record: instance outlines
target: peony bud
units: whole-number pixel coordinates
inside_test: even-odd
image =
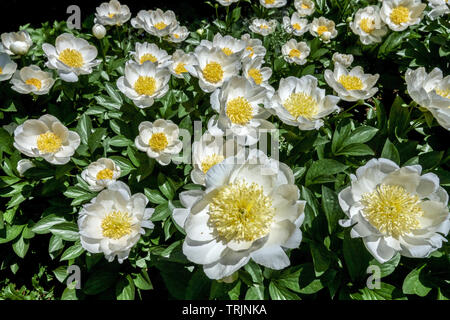
[[[98,39],[103,39],[106,34],[106,29],[103,25],[97,24],[95,24],[92,29],[92,32],[94,36]]]

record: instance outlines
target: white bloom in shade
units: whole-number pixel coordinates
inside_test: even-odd
[[[158,119],[153,122],[145,121],[139,124],[139,134],[135,140],[135,144],[138,149],[147,153],[150,158],[154,158],[160,164],[164,166],[169,164],[173,157],[177,155],[181,150],[183,146],[182,143],[179,139],[179,127],[170,120]]]
[[[132,100],[137,107],[142,108],[146,108],[152,106],[154,102],[154,100],[163,97],[169,89],[168,83],[170,79],[170,74],[167,68],[163,68],[157,67],[157,65],[150,61],[146,61],[142,64],[139,64],[133,61],[128,61],[125,65],[125,75],[119,78],[116,83],[119,90]]]
[[[159,67],[164,67],[168,66],[171,62],[171,57],[165,50],[161,49],[154,43],[150,43],[144,42],[146,43],[135,43],[135,52],[131,52],[132,56],[133,56],[136,62],[142,65],[146,61],[150,61],[154,63]]]
[[[275,30],[277,25],[277,21],[275,20],[269,20],[269,21],[262,19],[254,19],[249,27],[250,30],[255,33],[259,34],[263,36],[266,36],[273,33]]]
[[[382,37],[387,33],[388,29],[384,22],[381,19],[379,6],[369,6],[364,8],[360,9],[356,12],[353,21],[349,25],[353,32],[360,37],[360,41],[365,45],[368,45],[374,43],[378,43],[382,41]]]
[[[338,63],[335,64],[333,73],[330,69],[325,70],[324,77],[328,85],[336,91],[340,98],[346,101],[354,101],[367,99],[373,96],[379,89],[374,86],[379,78],[379,74],[371,75],[373,74],[365,74],[362,67],[358,66],[348,71],[345,67]]]
[[[311,22],[309,26],[309,30],[312,35],[316,37],[318,37],[325,43],[330,42],[330,38],[331,39],[336,37],[338,33],[336,29],[335,28],[335,22],[324,17],[320,17],[318,18],[314,18],[312,22]]]
[[[108,3],[106,2],[101,4],[96,10],[94,22],[103,25],[116,25],[120,26],[127,22],[131,17],[131,13],[129,7],[126,5],[122,5],[116,0],[112,0]]]
[[[179,24],[177,20],[174,12],[170,10],[163,12],[160,8],[155,10],[143,10],[139,11],[137,17],[131,20],[132,26],[136,28],[142,28],[148,33],[155,36],[162,37],[169,35],[171,31],[175,29]]]
[[[95,24],[92,29],[92,32],[94,36],[98,39],[103,39],[105,37],[106,33],[106,29],[103,25],[99,24]]]
[[[30,157],[42,157],[48,162],[52,164],[61,165],[68,163],[71,157],[80,144],[80,137],[76,132],[68,130],[56,117],[46,114],[37,119],[26,120],[23,124],[18,126],[14,132],[14,147],[22,153]]]
[[[357,169],[356,175],[351,175],[351,185],[339,193],[339,204],[349,219],[339,220],[342,227],[352,227],[351,238],[361,237],[368,251],[381,263],[388,261],[398,252],[403,256],[415,258],[423,258],[441,247],[450,227],[450,215],[447,207],[448,201],[448,194],[439,184],[439,177],[432,173],[421,175],[421,166],[417,165],[402,167],[387,159],[371,159],[366,165]]]
[[[132,194],[128,186],[124,183],[120,181],[116,181],[102,191],[89,203],[84,205],[79,213],[78,222],[79,233],[82,247],[89,252],[94,253],[104,253],[106,259],[111,262],[117,257],[119,264],[127,259],[131,249],[145,232],[144,228],[154,229],[154,224],[149,220],[154,212],[154,208],[146,208],[148,201],[147,197],[141,193]]]
[[[266,108],[269,102],[266,89],[261,86],[257,86],[244,77],[240,76],[234,76],[221,88],[216,90],[210,97],[211,105],[214,110],[220,114],[211,118],[208,123],[208,131],[215,136],[230,135],[237,138],[239,144],[246,145],[254,145],[258,140],[258,133],[259,129],[274,129],[273,124],[266,120],[270,116],[270,112]]]
[[[294,3],[294,5],[296,9],[300,16],[308,16],[314,13],[315,9],[315,5],[313,1],[311,0],[295,0]]]
[[[300,36],[307,32],[309,28],[308,20],[300,17],[299,13],[298,12],[294,12],[291,18],[287,17],[288,16],[283,17],[283,26],[284,30],[288,33],[293,34],[296,36]]]
[[[23,30],[18,32],[5,33],[1,34],[1,38],[4,49],[7,54],[12,55],[25,55],[28,51],[32,44],[33,43],[31,38],[27,31]]]
[[[434,20],[442,16],[446,15],[450,13],[449,4],[448,0],[428,0],[428,4],[433,9],[427,13],[428,17],[432,20]]]
[[[222,136],[213,136],[208,132],[206,132],[199,141],[195,141],[192,146],[192,153],[193,169],[191,172],[191,180],[196,184],[205,185],[205,177],[207,172],[215,165],[222,162],[226,158],[234,156],[241,148],[236,143],[234,139],[226,139]]]
[[[240,1],[238,0],[215,0],[218,2],[223,6],[229,6],[233,3]]]
[[[99,191],[107,187],[114,182],[120,177],[121,171],[120,167],[112,160],[107,158],[101,158],[96,161],[91,163],[90,163],[88,167],[82,171],[81,176],[89,185],[89,189],[92,191]]]
[[[214,37],[212,42],[207,40],[202,40],[200,45],[209,48],[207,49],[217,48],[221,49],[227,56],[234,55],[240,56],[243,52],[246,47],[246,43],[244,40],[238,39],[228,35],[224,36],[218,33]]]
[[[174,43],[179,43],[185,41],[189,35],[189,30],[184,26],[178,26],[172,30],[171,31],[168,36],[167,39],[167,41]]]
[[[435,68],[427,75],[425,68],[421,67],[415,70],[409,69],[406,72],[405,77],[408,93],[415,102],[421,106],[429,110],[436,119],[439,124],[447,130],[450,130],[450,76],[443,77],[443,73],[439,68]]]
[[[227,56],[220,48],[215,48],[209,49],[205,46],[199,45],[195,50],[194,56],[197,61],[193,66],[189,65],[185,66],[191,75],[198,78],[200,88],[205,92],[211,92],[220,87],[233,76],[238,74],[241,68],[241,65],[239,57],[235,55],[231,55]]]
[[[68,33],[60,34],[56,39],[55,46],[45,43],[41,46],[48,59],[46,65],[48,68],[57,70],[62,80],[69,82],[74,82],[78,81],[78,76],[92,73],[92,68],[98,65],[101,61],[95,59],[98,53],[97,49],[84,39],[76,37]]]
[[[11,60],[11,59],[8,54],[4,53],[0,53],[0,81],[4,81],[8,80],[12,77],[15,72],[17,68],[17,64]]]
[[[24,172],[33,167],[35,167],[34,163],[31,160],[27,159],[22,159],[18,161],[17,166],[17,170],[19,174],[19,176],[23,177]]]
[[[298,126],[300,130],[316,130],[323,126],[323,118],[335,111],[339,111],[337,104],[340,99],[332,95],[325,95],[325,90],[318,87],[318,82],[316,78],[310,75],[307,75],[300,78],[290,77],[280,80],[279,88],[273,97],[271,103],[273,109],[279,118],[285,123],[289,125]]]
[[[285,6],[287,2],[287,0],[260,0],[260,4],[266,8],[279,8]]]
[[[182,192],[179,197],[184,208],[173,209],[173,217],[176,223],[186,231],[186,237],[183,244],[183,252],[190,261],[203,265],[204,272],[210,279],[221,279],[231,275],[252,260],[259,264],[278,271],[290,265],[290,261],[283,248],[298,248],[303,237],[299,227],[303,224],[305,201],[299,201],[299,189],[294,183],[294,177],[291,169],[286,165],[268,157],[260,150],[252,150],[247,158],[239,156],[228,158],[208,171],[205,178],[206,190],[194,190]]]
[[[193,54],[189,53],[185,53],[183,50],[177,49],[172,56],[171,64],[167,67],[172,75],[178,78],[183,78],[183,74],[188,73],[188,71],[186,68],[187,65],[192,66],[194,66],[197,62]]]
[[[345,67],[350,67],[354,60],[354,58],[352,54],[343,54],[336,52],[335,52],[332,57],[333,62],[335,63],[339,63]]]
[[[268,67],[262,67],[264,61],[262,56],[252,59],[248,58],[243,60],[243,76],[249,80],[256,85],[264,87],[272,93],[267,97],[270,99],[274,91],[273,87],[268,84],[269,79],[272,75],[272,70]]]
[[[22,68],[20,71],[16,71],[11,81],[12,85],[13,83],[12,89],[18,92],[23,94],[27,94],[32,93],[38,95],[43,95],[48,93],[50,89],[53,85],[55,81],[53,78],[51,73],[43,71],[36,65],[32,65],[27,67]]]
[[[245,34],[241,36],[241,39],[245,41],[246,45],[245,46],[245,50],[243,51],[242,58],[243,59],[247,58],[254,59],[258,57],[264,57],[266,54],[266,48],[262,45],[262,41],[260,39],[256,39],[252,38],[249,34]]]
[[[391,30],[396,31],[402,31],[410,26],[418,24],[421,20],[423,12],[426,7],[426,4],[422,4],[420,0],[384,0],[381,7],[380,14],[381,18],[388,26]]]
[[[289,63],[295,63],[299,65],[302,65],[306,63],[306,59],[309,55],[310,53],[310,49],[308,45],[304,42],[298,42],[294,39],[292,39],[285,43],[282,47],[282,51],[281,49],[284,59]]]

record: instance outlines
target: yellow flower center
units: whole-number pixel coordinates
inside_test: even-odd
[[[186,63],[178,63],[174,70],[175,72],[175,73],[179,75],[179,74],[188,72],[185,67]]]
[[[259,28],[262,29],[268,29],[269,28],[268,25],[262,24],[261,24]]]
[[[217,232],[219,236],[227,241],[253,241],[265,236],[270,232],[270,228],[274,217],[274,209],[272,206],[272,201],[270,197],[264,195],[262,186],[255,183],[248,184],[245,180],[242,180],[223,187],[211,201],[209,209],[209,221]]]
[[[117,14],[115,13],[111,13],[107,16],[110,18],[112,18]]]
[[[249,46],[245,49],[248,51],[250,51],[249,57],[253,57],[254,53],[254,48],[250,46]]]
[[[205,79],[209,82],[213,83],[217,83],[221,81],[223,78],[224,73],[222,67],[219,63],[215,62],[211,62],[207,64],[203,70],[203,75]]]
[[[297,119],[300,116],[307,119],[312,119],[318,112],[318,107],[317,102],[314,98],[309,95],[302,92],[297,93],[292,93],[288,99],[287,99],[283,105],[288,112]]]
[[[374,20],[369,18],[364,18],[360,21],[359,25],[362,30],[366,33],[370,34],[375,28],[374,26],[375,24]]]
[[[168,25],[163,22],[159,22],[155,24],[154,27],[159,30],[162,30],[166,28],[167,26]]]
[[[339,78],[338,82],[342,84],[345,89],[350,90],[359,90],[363,89],[363,83],[361,79],[359,77],[347,75],[343,75]]]
[[[435,92],[439,95],[445,98],[450,99],[450,89],[436,89]]]
[[[157,61],[157,58],[151,54],[149,53],[147,53],[142,56],[141,56],[140,60],[140,64],[142,64],[146,61],[150,61],[154,63],[158,62]]]
[[[173,34],[173,37],[177,39],[181,38],[180,37],[180,35],[178,34]]]
[[[409,15],[410,13],[409,9],[403,6],[399,6],[395,8],[394,8],[391,13],[390,16],[391,21],[395,24],[399,25],[399,24],[408,22],[410,19]]]
[[[224,156],[223,155],[219,155],[214,153],[214,154],[208,156],[204,158],[201,164],[202,171],[206,174],[209,169],[213,166],[223,161],[224,160]]]
[[[232,55],[234,53],[230,48],[226,47],[222,48],[222,51],[228,56]]]
[[[329,31],[327,27],[323,25],[322,25],[317,28],[317,32],[319,35],[320,36],[324,33]]]
[[[226,113],[231,122],[235,124],[244,125],[250,121],[253,117],[253,111],[252,107],[248,101],[248,100],[243,97],[238,97],[228,101],[226,108]]]
[[[304,3],[302,3],[301,6],[302,9],[310,9],[310,6]]]
[[[165,134],[161,132],[157,132],[159,133],[153,133],[150,139],[149,138],[149,143],[148,143],[152,150],[159,152],[163,150],[168,146],[168,142],[167,138]]]
[[[270,5],[275,3],[275,0],[265,0],[265,4],[269,4]]]
[[[101,223],[102,232],[103,236],[112,239],[117,240],[125,236],[130,234],[132,230],[131,225],[132,227],[132,219],[128,212],[113,211],[104,218]]]
[[[255,84],[260,85],[262,83],[263,79],[262,75],[260,71],[261,70],[259,70],[255,68],[251,68],[248,72],[248,75],[254,80]]]
[[[139,76],[139,77],[134,84],[134,88],[136,92],[140,95],[146,95],[150,96],[154,94],[156,90],[156,81],[153,77],[145,76]]]
[[[97,174],[96,179],[99,180],[104,180],[106,179],[111,180],[113,177],[113,171],[111,169],[107,168],[100,170]]]
[[[62,144],[61,138],[52,132],[47,132],[39,135],[37,139],[37,147],[41,152],[48,153],[54,153],[58,151],[61,148]]]
[[[82,55],[78,50],[72,49],[67,48],[62,51],[59,56],[58,59],[65,64],[70,67],[75,68],[79,68],[83,66],[84,64],[83,56]]]
[[[291,49],[289,53],[289,55],[291,58],[298,57],[296,58],[300,57],[301,53],[298,49]]]
[[[0,66],[0,74],[3,74],[3,70]]]
[[[363,194],[361,202],[364,206],[363,213],[366,219],[381,232],[396,238],[420,227],[419,217],[424,213],[420,205],[420,199],[415,195],[410,194],[402,186],[394,185],[382,185],[377,186],[375,191]]]
[[[42,84],[41,80],[40,80],[36,78],[30,78],[25,81],[25,83],[28,85],[32,85],[38,90],[40,90],[42,86]]]
[[[300,24],[296,23],[295,22],[292,26],[293,28],[297,30],[301,30],[302,28]]]

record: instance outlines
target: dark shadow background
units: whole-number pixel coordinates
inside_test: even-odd
[[[40,27],[41,23],[48,21],[62,21],[67,19],[71,15],[66,13],[67,7],[71,5],[78,5],[81,10],[81,22],[91,14],[95,13],[95,9],[103,2],[110,2],[105,0],[62,0],[56,1],[34,0],[2,0],[2,16],[0,20],[0,33],[7,32],[17,31],[21,25],[30,23],[32,27]],[[208,18],[216,14],[214,9],[201,0],[118,0],[122,4],[126,4],[129,8],[134,18],[140,10],[146,10],[160,8],[163,10],[173,10],[181,24],[186,24],[186,21],[192,21],[192,17],[203,17]],[[214,0],[209,1],[214,2]]]

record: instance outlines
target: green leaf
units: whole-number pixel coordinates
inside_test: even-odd
[[[6,243],[11,241],[15,239],[16,237],[20,235],[25,225],[15,225],[11,226],[7,225],[5,229],[4,227],[0,232],[0,244]]]
[[[347,267],[350,277],[353,281],[361,279],[366,278],[366,272],[369,265],[369,261],[372,257],[367,250],[363,244],[361,238],[350,238],[349,232],[345,232],[343,244],[343,251],[345,263]]]
[[[150,219],[152,221],[159,221],[163,220],[168,217],[171,213],[171,211],[167,202],[166,203],[158,205],[155,209],[154,213],[153,214]]]
[[[90,117],[85,114],[83,114],[80,118],[80,119],[77,126],[77,132],[79,133],[82,144],[87,144],[92,131],[92,123]]]
[[[149,290],[153,289],[153,286],[148,274],[146,270],[142,270],[141,273],[137,274],[136,278],[134,279],[134,283],[136,287],[142,290]]]
[[[350,137],[344,140],[344,146],[356,143],[365,143],[369,141],[375,136],[379,129],[373,127],[367,126],[359,126],[361,127],[357,127],[351,134]]]
[[[320,160],[314,161],[306,174],[306,185],[314,184],[318,183],[331,182],[336,179],[331,175],[344,171],[348,166],[335,160],[331,159],[322,159]]]
[[[356,143],[355,144],[351,144],[344,147],[339,150],[339,151],[335,153],[335,155],[356,156],[360,156],[373,155],[375,154],[373,150],[368,146],[364,144]]]
[[[88,137],[88,144],[90,152],[93,153],[100,145],[103,138],[106,134],[107,130],[106,128],[96,128],[92,134]]]
[[[339,204],[338,197],[337,193],[331,189],[323,185],[322,186],[322,207],[327,219],[328,229],[330,236],[335,231],[338,225],[338,220],[344,217],[345,215],[342,210]]]
[[[68,287],[64,290],[64,291],[61,297],[61,300],[78,300],[76,293],[76,289],[74,287],[73,289]]]
[[[38,234],[42,234],[49,233],[52,226],[66,222],[66,221],[63,217],[55,215],[56,214],[51,214],[47,216],[38,221],[31,229],[34,232]]]
[[[425,297],[431,290],[432,288],[426,286],[421,282],[420,277],[421,272],[425,267],[427,265],[426,263],[421,266],[412,270],[406,277],[403,282],[402,289],[404,294],[415,294],[421,297]]]
[[[407,299],[401,293],[399,289],[389,284],[384,283],[380,283],[380,289],[370,289],[366,287],[360,290],[360,293],[350,295],[352,298],[358,300],[400,300]]]
[[[276,283],[277,282],[272,281],[269,285],[269,291],[270,297],[274,300],[300,300],[300,298],[295,294],[287,289],[283,287],[278,287]]]
[[[30,245],[28,240],[23,239],[23,237],[20,237],[17,241],[13,243],[12,247],[14,251],[20,258],[24,258],[29,248],[29,244]]]
[[[165,180],[164,176],[160,173],[158,176],[158,186],[160,190],[165,197],[170,200],[173,200],[175,193],[175,189],[169,179]]]
[[[60,266],[52,271],[55,276],[60,283],[63,283],[67,276],[68,276],[67,271],[67,266]]]
[[[314,265],[314,269],[317,276],[319,276],[324,273],[328,269],[331,262],[330,257],[330,255],[324,245],[316,243],[317,242],[311,242],[310,245],[310,249]]]
[[[254,283],[262,283],[264,279],[263,276],[262,271],[259,265],[252,261],[251,261],[245,265],[244,268],[250,275]]]
[[[113,160],[121,169],[121,176],[127,175],[129,173],[133,170],[135,169],[135,168],[131,162],[127,159],[123,157],[119,156],[110,156],[109,158]]]
[[[72,259],[76,258],[81,255],[84,251],[84,249],[81,245],[81,243],[77,241],[76,243],[64,251],[64,252],[61,257],[60,261],[63,261]]]
[[[255,284],[248,288],[246,295],[245,296],[245,300],[264,300],[264,286],[260,284]]]
[[[50,230],[53,234],[58,236],[67,241],[75,241],[79,239],[79,235],[78,228],[77,224],[72,222],[65,222],[51,227]]]
[[[108,94],[116,103],[121,104],[123,103],[123,100],[120,94],[120,92],[115,86],[113,87],[110,83],[106,82],[105,84],[105,88]]]
[[[125,278],[121,278],[117,284],[116,287],[116,296],[117,300],[134,300],[135,294],[135,288],[134,283],[130,275],[129,275]]]
[[[381,155],[382,158],[390,159],[391,160],[398,164],[400,164],[400,155],[397,149],[392,142],[388,139],[386,139]]]
[[[389,275],[394,272],[400,261],[401,256],[398,252],[391,260],[387,261],[384,263],[380,263],[375,259],[370,260],[370,265],[374,265],[379,267],[380,269],[380,275],[381,277],[385,277]]]
[[[104,270],[98,270],[91,274],[85,284],[82,288],[83,292],[89,295],[95,295],[104,291],[111,287],[116,281],[117,276],[117,272],[113,272]]]
[[[151,203],[158,204],[162,204],[167,203],[167,199],[164,198],[158,190],[156,190],[145,188],[144,191],[144,193],[147,197]]]
[[[115,136],[109,140],[109,145],[113,146],[118,147],[132,146],[134,142],[122,135],[118,135],[116,136]]]

